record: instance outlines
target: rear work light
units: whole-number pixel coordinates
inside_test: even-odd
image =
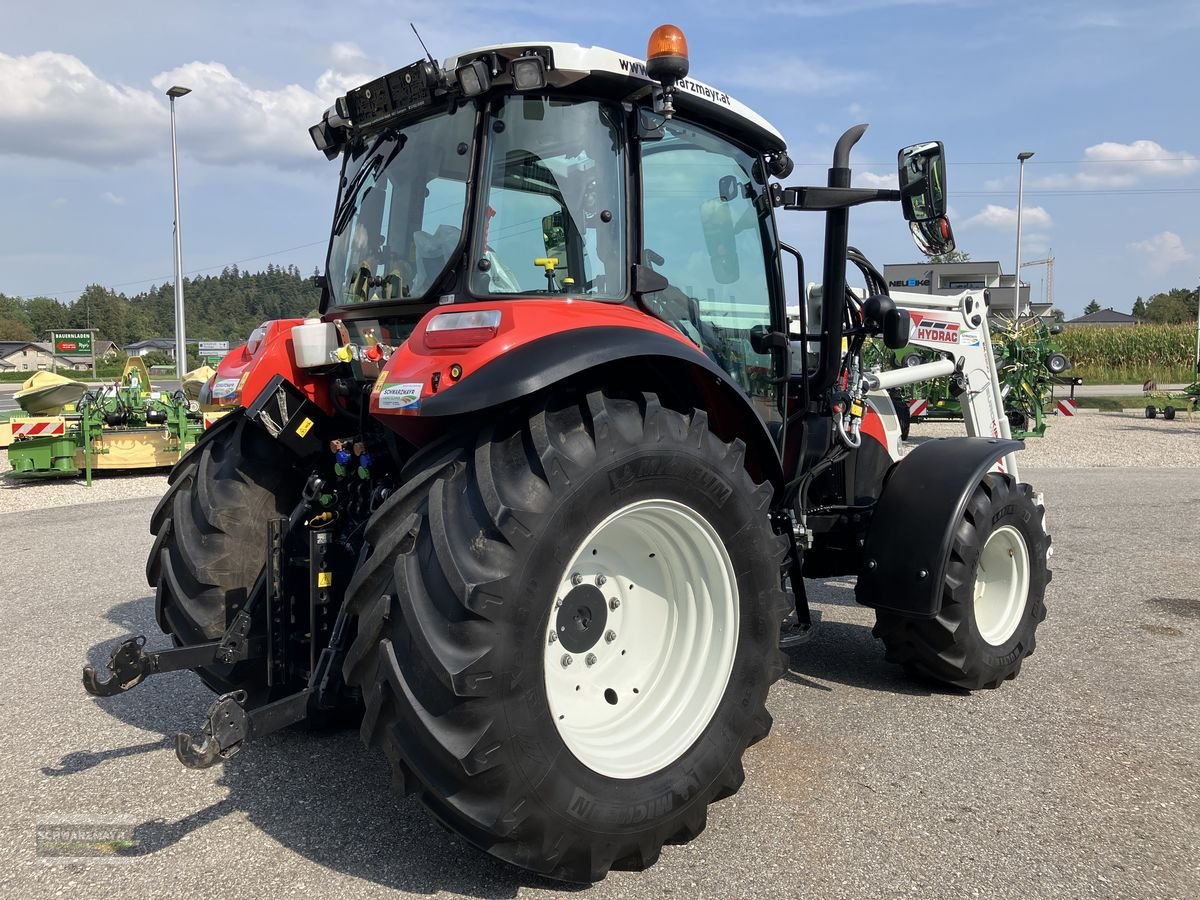
[[[426,328],[425,343],[431,349],[470,348],[478,346],[495,337],[499,329],[502,313],[498,310],[475,310],[466,312],[443,313],[434,317]]]

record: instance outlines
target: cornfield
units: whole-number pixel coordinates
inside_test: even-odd
[[[1194,325],[1142,325],[1122,327],[1067,327],[1055,339],[1072,363],[1072,373],[1094,383],[1139,383],[1152,378],[1164,383],[1193,381],[1196,346],[1196,329]]]

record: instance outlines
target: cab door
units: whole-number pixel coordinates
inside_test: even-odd
[[[780,315],[773,315],[779,280],[774,223],[767,185],[755,174],[763,170],[756,157],[713,132],[675,118],[665,123],[661,139],[641,143],[642,242],[640,263],[668,279],[668,288],[644,295],[645,307],[684,333],[746,393],[765,422],[781,421],[773,354],[754,352],[750,331],[757,326],[776,331],[784,331]]]

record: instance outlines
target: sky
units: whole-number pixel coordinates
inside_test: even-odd
[[[340,93],[422,56],[408,24],[413,21],[436,57],[505,40],[568,40],[641,56],[652,28],[670,20],[688,35],[692,76],[728,91],[771,121],[785,137],[797,166],[787,184],[822,184],[837,135],[859,121],[872,126],[851,157],[856,185],[895,186],[894,155],[904,145],[937,138],[946,144],[951,215],[960,249],[1013,271],[1019,151],[1035,152],[1025,167],[1022,260],[1053,258],[1053,302],[1071,316],[1092,301],[1127,312],[1137,296],[1200,283],[1200,25],[1200,2],[1151,0],[1138,4],[1100,0],[805,0],[745,7],[727,2],[574,4],[340,0],[336,2],[113,2],[0,0],[0,294],[74,299],[91,282],[132,294],[171,280],[173,263],[168,87],[180,83],[193,91],[176,102],[184,273],[218,273],[226,265],[294,264],[307,273],[323,263],[338,169],[313,148],[306,130]],[[895,204],[853,210],[850,240],[879,265],[920,261]],[[819,278],[823,220],[818,214],[778,212],[782,236],[805,253],[809,278]],[[1044,298],[1046,265],[1021,270],[1035,300]]]

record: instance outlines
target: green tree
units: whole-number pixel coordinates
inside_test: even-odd
[[[0,316],[0,340],[23,341],[31,341],[35,340],[35,335],[24,323],[10,317]]]
[[[1171,324],[1195,322],[1197,313],[1196,292],[1185,288],[1177,288],[1169,291],[1152,295],[1146,303],[1145,313],[1148,320],[1157,324]]]
[[[1064,311],[1056,307],[1049,309],[1049,316],[1056,322],[1064,322],[1066,317]]]
[[[1132,314],[1136,317],[1145,319],[1146,315],[1146,304],[1142,297],[1138,296],[1135,301],[1132,310]]]
[[[1100,303],[1093,298],[1086,306],[1084,310],[1085,314],[1092,314],[1100,311],[1101,309]]]

